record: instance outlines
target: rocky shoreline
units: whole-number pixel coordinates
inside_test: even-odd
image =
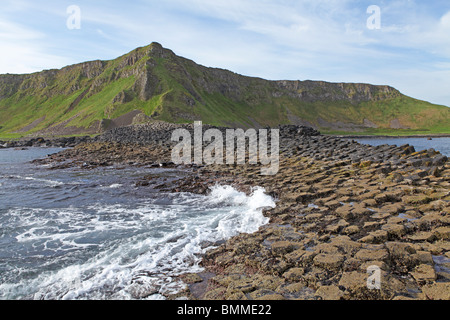
[[[13,140],[9,141],[0,141],[0,149],[5,149],[14,148],[21,149],[31,147],[52,147],[71,148],[81,143],[85,143],[91,141],[91,138],[88,136],[83,136],[79,137],[71,137],[51,138],[53,139],[48,138],[46,139],[42,137],[33,138],[29,139]]]
[[[450,299],[450,164],[447,157],[432,149],[417,152],[412,146],[367,146],[351,140],[322,135],[310,128],[298,126],[281,126],[280,131],[280,170],[276,176],[261,176],[259,165],[176,166],[190,172],[184,177],[154,186],[151,176],[145,176],[136,181],[136,186],[144,188],[150,185],[164,191],[206,193],[211,185],[228,184],[248,193],[256,186],[264,187],[268,193],[277,199],[277,208],[264,210],[264,214],[270,218],[270,223],[253,234],[241,234],[206,252],[202,264],[206,272],[182,276],[188,287],[187,291],[179,294],[194,299],[265,299],[339,300],[372,299],[392,300],[405,299]],[[47,164],[50,170],[78,166],[87,169],[103,166],[117,165],[175,167],[170,158],[173,144],[170,140],[171,131],[181,125],[159,123],[116,129],[94,139],[80,143],[74,147],[35,162],[39,164]],[[369,270],[379,270],[381,287],[368,289]],[[182,128],[192,129],[192,125],[183,125]]]
[[[446,134],[442,133],[443,134],[432,134],[410,135],[336,135],[334,136],[338,138],[357,139],[381,139],[388,138],[386,139],[399,138],[399,139],[406,138],[426,138],[430,139],[435,138],[446,138],[450,137],[450,134]]]

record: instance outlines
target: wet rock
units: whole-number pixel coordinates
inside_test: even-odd
[[[293,251],[301,248],[301,246],[299,243],[288,241],[278,241],[273,243],[271,247],[273,255],[278,256],[283,256]]]
[[[443,226],[450,223],[450,217],[439,215],[441,214],[435,213],[430,213],[432,214],[428,214],[417,220],[415,222],[419,229],[424,231],[433,229],[439,227]],[[443,235],[445,236],[445,232]]]
[[[448,226],[443,226],[445,227],[441,227],[434,229],[433,234],[438,238],[436,239],[449,240],[450,238],[450,227]]]
[[[414,234],[410,235],[407,236],[407,239],[414,242],[423,242],[425,241],[432,242],[436,240],[436,236],[435,236],[434,232],[426,231],[419,231]]]
[[[375,243],[375,244],[379,243],[383,243],[387,241],[388,239],[388,235],[387,231],[383,230],[375,230],[377,231],[370,232],[368,236],[362,238],[358,241],[365,243]]]
[[[190,274],[185,274],[181,276],[182,281],[187,284],[191,284],[198,283],[203,281],[203,278],[201,277],[197,274],[189,273]]]
[[[389,257],[389,254],[387,250],[383,248],[376,248],[372,249],[363,249],[359,251],[358,252],[354,257],[362,261],[373,261],[371,260],[380,261],[387,261]]]
[[[430,198],[426,195],[415,195],[413,196],[406,196],[402,197],[402,202],[406,204],[425,204],[430,202]]]
[[[330,244],[334,246],[339,249],[339,251],[344,253],[346,255],[352,255],[356,253],[362,246],[361,244],[357,242],[350,239],[350,237],[346,236],[339,236],[332,239],[331,238]]]
[[[252,279],[239,279],[241,280],[231,282],[228,286],[227,293],[228,294],[233,293],[237,291],[244,293],[248,293],[253,291],[256,289],[256,285],[253,283]]]
[[[357,219],[361,219],[365,216],[369,215],[373,213],[370,209],[365,206],[371,201],[367,201],[367,199],[365,203],[358,204],[358,203],[353,205],[352,215]],[[374,203],[373,205],[375,205]]]
[[[207,291],[203,297],[204,300],[224,300],[226,289],[222,287],[217,288],[213,289]]]
[[[363,229],[367,231],[372,231],[370,230],[378,229],[379,225],[380,227],[380,222],[376,221],[372,221],[368,222],[365,222],[363,226]]]
[[[423,294],[426,300],[450,300],[450,282],[446,282],[448,283],[435,283],[427,285],[425,285],[422,289]]]
[[[233,263],[234,261],[234,256],[232,252],[226,252],[222,254],[217,256],[214,260],[217,265],[220,266],[224,267],[229,265]]]
[[[332,201],[325,202],[323,205],[331,209],[335,209],[341,206],[341,205],[340,201],[334,200],[330,200]]]
[[[433,266],[426,264],[422,264],[415,267],[414,271],[410,272],[410,273],[415,280],[420,284],[428,283],[431,282],[435,281],[437,277],[434,269]]]
[[[317,266],[327,270],[335,270],[339,269],[342,265],[345,259],[343,255],[339,254],[326,254],[322,253],[317,255],[316,255],[313,260],[314,264]]]
[[[426,251],[417,251],[417,253],[415,254],[419,262],[420,263],[425,264],[434,265],[433,257],[432,256],[430,252]]]
[[[349,220],[353,218],[354,217],[352,211],[353,211],[353,207],[349,204],[347,204],[339,208],[335,211],[337,215],[346,220]]]
[[[155,294],[159,293],[160,286],[156,285],[152,283],[148,283],[146,282],[142,283],[134,282],[127,290],[133,299],[143,299]]]
[[[344,272],[339,282],[339,288],[344,291],[343,298],[346,299],[365,299],[365,300],[374,298],[379,297],[378,291],[376,290],[371,291],[367,286],[367,277],[368,277],[366,273],[362,273],[355,271],[351,272]]]
[[[273,301],[280,300],[286,300],[283,295],[275,293],[271,293],[267,294],[264,294],[254,299],[257,300]]]
[[[379,209],[379,213],[380,212],[391,214],[397,214],[403,211],[404,211],[405,208],[403,204],[399,203],[394,203],[396,204],[390,204],[383,206]]]
[[[323,300],[341,300],[344,296],[344,292],[340,290],[338,286],[334,285],[329,285],[331,286],[322,286],[318,288],[315,294],[316,297],[320,297]]]
[[[301,265],[302,259],[303,256],[308,253],[308,252],[302,249],[299,249],[285,255],[285,259],[288,260],[286,261],[292,265],[297,265],[295,266]]]
[[[356,234],[360,232],[360,228],[359,227],[355,225],[353,225],[346,227],[343,231],[344,233],[349,235]]]
[[[285,283],[284,279],[280,277],[271,275],[258,275],[260,274],[253,276],[253,281],[257,288],[261,289],[265,289],[274,291],[279,287]]]
[[[301,280],[302,279],[305,272],[304,268],[292,268],[283,274],[284,279],[285,277],[286,279],[287,280],[293,282],[297,282]]]
[[[321,253],[332,254],[338,254],[339,252],[339,248],[336,246],[330,243],[320,243],[314,248],[315,250],[313,251],[317,254]]]
[[[391,223],[390,223],[382,226],[382,230],[386,231],[388,235],[388,238],[392,240],[395,239],[400,238],[406,234],[406,231],[404,226],[399,224]]]
[[[405,273],[415,267],[419,262],[418,257],[414,255],[416,251],[413,246],[407,243],[399,242],[388,242],[385,244],[389,254],[389,264],[393,266],[397,270],[400,272]]]

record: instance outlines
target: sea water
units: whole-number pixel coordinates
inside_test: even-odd
[[[33,165],[29,161],[61,150],[32,148],[28,150],[0,150],[0,299],[162,299],[166,296],[181,291],[186,286],[177,277],[182,274],[202,271],[200,264],[202,254],[219,243],[239,233],[251,233],[269,222],[262,214],[263,207],[275,207],[274,199],[264,193],[263,188],[255,188],[249,196],[229,186],[221,185],[213,186],[209,195],[197,195],[189,193],[162,193],[154,189],[136,186],[136,181],[144,175],[152,174],[159,179],[171,179],[183,176],[184,172],[173,169],[149,168],[101,168],[93,170],[72,169],[52,170],[46,167]]]
[[[428,138],[406,137],[379,138],[373,137],[375,138],[359,138],[353,139],[359,143],[366,144],[376,146],[385,144],[401,146],[407,144],[414,146],[416,151],[428,150],[428,149],[432,148],[440,152],[444,155],[450,157],[450,137],[446,137],[432,138],[430,141]]]

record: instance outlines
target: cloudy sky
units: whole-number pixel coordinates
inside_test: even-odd
[[[371,0],[367,1],[347,0],[131,0],[0,0],[0,73],[28,73],[96,59],[112,59],[155,41],[181,55],[205,66],[225,68],[240,74],[275,80],[322,80],[334,82],[359,82],[391,85],[412,97],[450,106],[450,0]]]

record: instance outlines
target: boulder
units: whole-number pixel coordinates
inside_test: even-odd
[[[420,263],[418,258],[414,255],[416,251],[412,245],[407,243],[399,242],[388,242],[385,244],[389,254],[389,263],[393,268],[402,273],[405,273],[413,269],[416,265]]]
[[[352,214],[353,207],[349,204],[345,204],[345,205],[336,209],[335,212],[338,216],[346,220],[348,220],[353,218],[353,212]]]
[[[409,272],[412,276],[419,284],[432,282],[436,280],[437,277],[434,268],[430,265],[426,264],[423,264],[416,266],[413,272]]]
[[[340,300],[344,297],[344,292],[340,290],[338,286],[334,285],[329,285],[331,286],[323,286],[319,287],[315,294],[316,297],[320,297],[323,300]]]
[[[273,243],[271,247],[273,255],[278,256],[283,256],[296,250],[301,248],[301,244],[296,242],[286,241],[278,241]]]
[[[435,283],[423,286],[422,288],[422,292],[424,296],[425,299],[432,300],[450,300],[450,282],[447,282],[443,283]]]
[[[439,239],[445,240],[449,240],[450,238],[450,227],[448,226],[442,226],[444,227],[439,227],[435,229],[434,228],[433,234]]]
[[[254,299],[257,300],[275,301],[278,300],[286,300],[286,299],[283,295],[275,293],[270,293],[268,294],[264,294]]]
[[[322,253],[317,255],[313,258],[314,265],[327,270],[338,270],[342,265],[345,259],[343,255],[339,254],[326,254]]]
[[[368,233],[370,234],[360,239],[359,238],[359,242],[366,243],[383,243],[387,241],[388,239],[388,235],[387,231],[383,230],[378,230]]]
[[[382,226],[382,230],[386,231],[389,239],[396,239],[401,237],[406,234],[406,231],[404,226],[400,224],[390,223]]]
[[[286,280],[294,282],[297,282],[301,280],[305,272],[306,271],[302,268],[291,268],[283,274],[283,276]]]
[[[367,285],[367,281],[368,277],[367,273],[361,273],[357,271],[351,272],[344,272],[339,282],[339,286],[344,292],[344,299],[365,299],[363,300],[369,299],[374,296],[378,296],[377,290],[370,290]]]
[[[414,234],[410,235],[407,236],[407,239],[414,242],[426,242],[424,241],[432,242],[436,240],[436,236],[435,236],[434,232],[428,231],[419,231]]]
[[[404,205],[400,203],[396,203],[392,204],[389,204],[384,206],[379,209],[379,212],[387,213],[392,214],[397,214],[404,211],[405,209]]]
[[[383,248],[384,249],[361,249],[354,257],[362,261],[373,261],[371,260],[380,261],[384,261],[388,260],[389,256],[389,254],[387,250]]]

